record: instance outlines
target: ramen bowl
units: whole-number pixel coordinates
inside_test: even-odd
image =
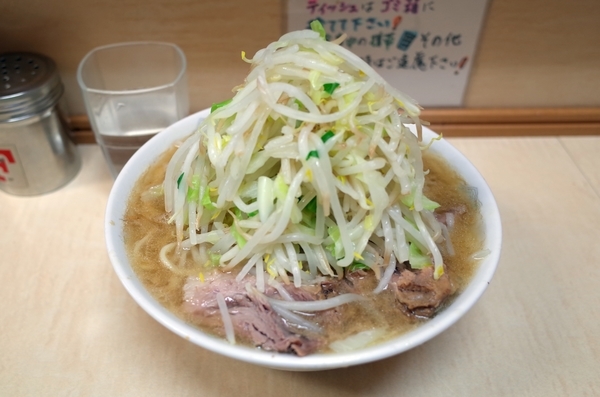
[[[346,367],[371,362],[402,353],[424,343],[438,335],[455,323],[477,302],[493,277],[499,258],[501,246],[501,223],[498,208],[490,188],[475,167],[456,149],[445,140],[435,141],[430,150],[442,156],[476,193],[483,224],[483,248],[489,250],[489,254],[480,261],[470,281],[452,302],[434,317],[408,332],[378,344],[350,352],[340,353],[319,353],[303,357],[266,351],[242,345],[228,343],[225,339],[207,333],[181,319],[162,306],[143,285],[129,261],[124,240],[124,215],[126,211],[128,199],[136,182],[146,170],[171,145],[192,133],[210,111],[206,110],[190,116],[172,125],[154,137],[138,150],[123,168],[116,180],[109,197],[105,220],[105,236],[109,256],[115,271],[128,293],[148,314],[165,327],[194,344],[224,356],[254,364],[278,369],[300,371],[312,371]],[[428,141],[438,136],[433,131],[423,128],[424,141]]]

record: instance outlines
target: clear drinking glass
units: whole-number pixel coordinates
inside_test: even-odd
[[[157,42],[126,42],[95,48],[84,57],[78,68],[77,79],[83,95],[88,116],[97,141],[101,147],[112,174],[116,177],[124,165],[137,149],[158,132],[189,114],[189,104],[186,71],[186,59],[182,50],[174,44]]]

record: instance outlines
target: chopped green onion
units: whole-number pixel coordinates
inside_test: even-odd
[[[233,209],[234,214],[236,217],[236,218],[240,219],[242,216],[242,212],[238,207],[234,207],[234,211]]]
[[[316,224],[317,201],[316,197],[312,198],[303,208],[301,214],[301,219],[307,227],[308,226],[311,230],[310,234],[314,232],[314,228]]]
[[[199,196],[200,186],[200,176],[195,174],[192,178],[191,186],[188,189],[187,195],[187,199],[189,202],[193,202],[198,200]]]
[[[316,213],[317,207],[317,198],[315,197],[304,207],[304,211],[306,211],[310,213]]]
[[[330,130],[329,129],[321,138],[322,142],[325,143],[330,139],[335,136],[334,132]]]
[[[179,189],[181,181],[182,181],[184,174],[185,173],[181,173],[181,174],[177,180],[177,188]]]
[[[310,25],[311,29],[319,34],[322,39],[326,39],[326,32],[323,26],[319,20],[317,19],[316,19],[312,21],[311,20]]]
[[[319,155],[317,150],[311,150],[308,154],[306,158],[306,160],[308,160],[313,157],[315,158],[319,158]]]
[[[253,211],[249,213],[248,212],[248,217],[250,218],[256,216],[258,214],[258,210],[254,210],[256,211]]]
[[[337,83],[327,83],[323,85],[323,87],[324,91],[331,95],[332,95],[336,88],[341,84]]]
[[[239,233],[235,225],[230,226],[230,232],[233,237],[235,238],[236,242],[240,249],[244,247],[246,243],[246,239]]]
[[[212,113],[218,109],[229,104],[232,100],[231,98],[224,101],[217,103],[216,103],[211,106],[211,110],[210,112]]]
[[[201,204],[207,209],[212,210],[216,208],[211,200],[208,186],[204,191],[204,193],[202,197]]]
[[[371,270],[371,268],[363,263],[355,261],[350,265],[348,267],[348,271],[353,272],[360,270]]]

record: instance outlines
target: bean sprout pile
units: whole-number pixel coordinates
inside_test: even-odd
[[[242,58],[251,65],[251,71],[232,99],[215,105],[194,134],[182,142],[168,164],[164,181],[165,207],[176,230],[177,242],[163,247],[161,258],[169,252],[190,252],[199,269],[237,270],[238,281],[250,274],[255,276],[257,290],[264,291],[266,284],[310,285],[323,277],[343,277],[345,267],[372,270],[379,281],[375,294],[386,288],[398,263],[408,262],[414,270],[434,265],[434,278],[439,278],[445,270],[438,243],[448,244],[447,229],[434,218],[433,211],[438,205],[423,195],[425,176],[421,154],[419,108],[415,102],[391,86],[364,61],[335,41],[327,41],[317,25],[317,29],[289,32],[248,60],[242,52]],[[410,131],[408,124],[416,124],[417,135]]]

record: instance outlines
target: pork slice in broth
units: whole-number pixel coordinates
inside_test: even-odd
[[[217,276],[203,282],[195,278],[188,279],[184,288],[184,311],[190,315],[194,323],[207,328],[220,335],[224,334],[223,320],[218,305],[216,296],[219,292],[225,299],[236,337],[264,350],[295,354],[299,356],[305,356],[318,350],[323,342],[317,337],[309,337],[293,332],[273,309],[266,299],[258,294],[249,293],[246,288],[246,284],[255,285],[254,277],[246,277],[242,282],[238,282],[232,274],[216,272]],[[296,291],[296,296],[302,296],[303,300],[309,300],[309,291]],[[266,294],[272,296],[277,295],[275,288],[267,288]]]
[[[404,269],[399,273],[394,274],[390,284],[396,295],[397,300],[409,315],[428,318],[433,317],[436,312],[449,296],[455,292],[455,288],[446,273],[437,280],[433,279],[433,267],[428,267],[421,270],[414,270]]]

